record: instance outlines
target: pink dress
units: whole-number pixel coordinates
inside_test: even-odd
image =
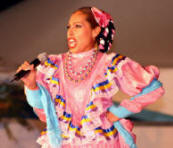
[[[48,90],[55,105],[56,111],[63,137],[62,146],[64,148],[129,148],[129,147],[121,136],[114,127],[113,124],[108,121],[105,114],[107,110],[112,104],[112,98],[118,91],[120,89],[132,97],[137,94],[155,78],[158,78],[159,72],[155,66],[151,66],[143,67],[137,63],[126,57],[114,53],[110,54],[107,54],[99,52],[94,67],[86,79],[79,83],[75,83],[66,78],[64,72],[64,62],[65,54],[55,55],[49,56],[49,61],[38,67],[37,81]],[[162,86],[156,90],[133,100],[134,101],[125,100],[121,102],[121,105],[125,107],[130,111],[136,113],[141,111],[143,107],[156,101],[164,92]],[[85,65],[87,60],[92,54],[92,50],[85,52],[76,54],[72,54],[73,64],[72,68],[77,72],[81,66]],[[37,141],[43,148],[50,148],[48,137],[44,130]],[[135,140],[135,135],[131,132],[133,127],[132,123],[128,120],[124,119],[119,119],[125,129],[130,132]],[[41,121],[42,119],[45,123],[46,119],[43,109],[34,108]],[[117,66],[113,69],[109,69],[112,65]]]

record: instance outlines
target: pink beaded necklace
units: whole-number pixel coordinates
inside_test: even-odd
[[[80,71],[74,71],[74,69],[72,68],[74,64],[72,61],[72,52],[69,51],[66,55],[65,60],[65,64],[64,68],[65,76],[70,80],[76,83],[82,82],[81,81],[86,79],[89,74],[94,66],[94,65],[96,61],[98,50],[96,49],[94,49],[92,54],[85,65],[82,67],[80,67]]]

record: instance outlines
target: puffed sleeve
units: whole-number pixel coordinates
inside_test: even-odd
[[[119,88],[125,93],[132,97],[131,99],[125,99],[121,102],[119,107],[115,109],[115,106],[114,109],[116,110],[110,109],[111,113],[112,112],[117,116],[121,118],[125,117],[131,113],[135,113],[139,112],[146,106],[154,102],[164,94],[164,90],[162,86],[162,85],[158,79],[159,75],[159,69],[155,66],[152,65],[144,67],[142,66],[138,63],[131,59],[127,57],[122,56],[118,54],[116,54],[113,58],[112,60],[111,67],[115,69],[117,69],[112,72],[113,77],[115,80]],[[127,114],[126,110],[130,112]]]

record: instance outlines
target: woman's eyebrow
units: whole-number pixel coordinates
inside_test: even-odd
[[[75,21],[77,22],[73,22],[73,24],[77,24],[78,23],[82,24],[82,22],[80,21]],[[72,24],[68,24],[66,25],[70,25]]]

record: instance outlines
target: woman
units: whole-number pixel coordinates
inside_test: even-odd
[[[85,147],[108,148],[135,148],[135,136],[132,132],[132,124],[130,121],[123,119],[131,114],[139,112],[147,105],[152,103],[165,93],[161,84],[157,79],[159,75],[158,67],[152,66],[143,67],[129,58],[115,53],[109,54],[105,53],[110,49],[115,31],[112,19],[109,14],[93,7],[84,7],[75,11],[70,17],[67,28],[67,39],[69,50],[67,53],[56,55],[50,55],[48,59],[44,64],[40,65],[36,71],[33,66],[26,62],[19,67],[18,71],[22,69],[26,70],[31,69],[30,73],[22,79],[25,85],[25,90],[28,102],[34,109],[41,120],[47,123],[47,129],[41,133],[43,134],[37,141],[43,148],[58,147],[70,147],[81,148]],[[112,103],[112,97],[120,89],[132,97],[130,100],[125,100],[116,108]]]

